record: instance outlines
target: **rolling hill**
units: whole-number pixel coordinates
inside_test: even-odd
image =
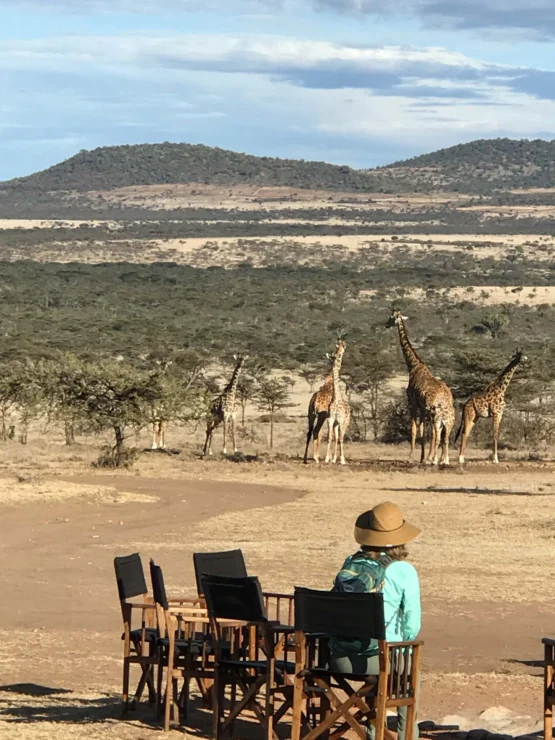
[[[551,188],[555,186],[555,141],[537,140],[514,140],[506,138],[483,139],[443,149],[386,166],[380,171],[391,173],[403,183],[410,172],[421,189],[442,188],[463,192],[480,193],[497,189]]]
[[[55,193],[61,191],[103,191],[132,186],[167,185],[186,183],[227,186],[250,185],[350,192],[430,192],[439,190],[478,194],[501,190],[555,187],[555,141],[498,139],[490,140],[483,139],[441,150],[372,170],[361,170],[319,162],[260,157],[202,145],[168,143],[103,147],[89,151],[84,150],[69,159],[40,172],[0,184],[0,191],[19,194],[23,199],[28,192]]]
[[[280,186],[330,190],[361,191],[374,190],[378,179],[373,175],[344,166],[338,166],[325,163],[254,156],[202,145],[162,143],[158,144],[130,145],[98,148],[91,151],[84,150],[67,160],[36,174],[2,183],[0,187],[54,191],[78,191],[107,190],[129,186],[187,183],[212,184],[230,186],[245,184],[263,186]]]

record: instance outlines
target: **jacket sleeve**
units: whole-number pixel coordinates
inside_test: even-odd
[[[405,640],[410,641],[416,638],[421,628],[421,612],[420,589],[418,574],[412,566],[407,575],[405,585],[403,599],[403,635]]]

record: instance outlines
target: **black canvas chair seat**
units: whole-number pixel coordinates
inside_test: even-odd
[[[176,652],[179,654],[184,654],[189,652],[193,655],[201,655],[203,648],[203,643],[196,640],[180,639],[176,639],[174,644]],[[170,639],[167,637],[158,638],[158,645],[167,649],[170,643]]]
[[[268,662],[260,660],[226,660],[221,661],[222,668],[228,667],[232,668],[241,668],[255,670],[262,673],[268,669]],[[274,663],[275,672],[280,673],[285,673],[291,675],[295,674],[295,663],[291,661],[276,660]]]
[[[157,636],[157,628],[146,627],[144,634],[144,638],[146,642],[151,643],[156,642]],[[140,642],[143,638],[143,632],[141,628],[132,630],[130,634],[133,643]],[[124,640],[125,638],[125,633],[122,633],[121,639]]]

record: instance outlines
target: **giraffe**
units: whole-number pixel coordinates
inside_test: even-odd
[[[223,454],[227,453],[226,447],[227,431],[229,425],[231,433],[234,451],[237,452],[234,423],[235,417],[236,393],[240,373],[244,364],[248,358],[248,354],[240,355],[234,355],[236,363],[231,379],[220,395],[213,400],[208,413],[207,424],[206,438],[203,451],[203,457],[207,454],[212,454],[211,449],[212,436],[215,429],[221,424],[223,424]]]
[[[319,449],[321,432],[324,424],[329,414],[329,409],[333,394],[333,376],[331,368],[319,390],[314,393],[310,401],[308,411],[308,427],[304,457],[304,463],[308,464],[308,453],[311,437],[313,440],[313,458],[318,464],[319,460]],[[335,354],[331,356],[326,355],[332,366]]]
[[[330,456],[332,437],[336,438],[332,463],[337,463],[338,444],[340,453],[340,464],[344,465],[346,464],[343,447],[343,438],[350,421],[350,407],[348,402],[342,395],[339,382],[339,374],[346,345],[343,340],[339,340],[337,346],[333,362],[332,371],[332,399],[329,407],[328,420],[328,442],[327,451],[325,459],[326,464],[330,462]]]
[[[153,432],[151,449],[154,450],[166,450],[165,435],[168,421],[166,417],[166,413],[163,403],[157,404],[153,403],[150,408],[151,414],[151,421]],[[150,374],[150,378],[157,383],[162,381],[168,369],[172,364],[172,361],[168,359],[155,359],[156,366]]]
[[[387,329],[397,325],[401,347],[409,373],[409,380],[407,390],[407,398],[411,422],[411,458],[414,454],[417,432],[419,430],[421,441],[421,464],[425,459],[424,423],[428,420],[431,426],[431,441],[426,463],[436,465],[440,462],[437,457],[441,446],[441,462],[449,466],[449,439],[455,418],[455,412],[452,393],[443,381],[433,376],[430,370],[411,345],[404,323],[406,319],[399,310],[394,310],[386,325]]]
[[[505,394],[519,364],[528,358],[517,348],[509,363],[497,378],[487,386],[483,392],[474,394],[464,405],[460,425],[455,438],[455,443],[462,433],[459,455],[459,463],[464,464],[466,447],[471,431],[478,419],[491,417],[493,421],[493,463],[499,463],[497,450],[500,426],[505,406]]]

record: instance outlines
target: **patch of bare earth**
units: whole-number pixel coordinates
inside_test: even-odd
[[[139,550],[146,565],[150,556],[163,566],[170,592],[188,595],[194,594],[193,551],[242,547],[251,573],[258,574],[265,589],[290,590],[297,584],[328,589],[343,558],[353,550],[353,522],[359,512],[386,498],[398,502],[407,518],[422,528],[423,535],[411,545],[411,558],[420,572],[423,598],[425,654],[421,718],[439,721],[450,715],[463,716],[472,727],[484,725],[479,713],[495,705],[507,706],[529,717],[530,727],[538,720],[541,706],[540,638],[553,630],[551,605],[544,601],[545,586],[555,578],[552,552],[555,535],[555,465],[471,464],[466,471],[421,469],[401,461],[407,450],[392,448],[385,459],[378,448],[359,448],[350,467],[319,468],[284,459],[245,463],[195,460],[192,456],[145,455],[135,472],[118,475],[86,473],[84,464],[66,460],[61,478],[43,460],[40,480],[19,480],[11,472],[0,484],[1,539],[0,602],[0,736],[38,740],[46,737],[147,739],[159,732],[153,712],[147,707],[121,721],[117,699],[121,667],[121,620],[112,566],[113,556]],[[191,735],[210,736],[209,714],[199,707],[191,716]]]

